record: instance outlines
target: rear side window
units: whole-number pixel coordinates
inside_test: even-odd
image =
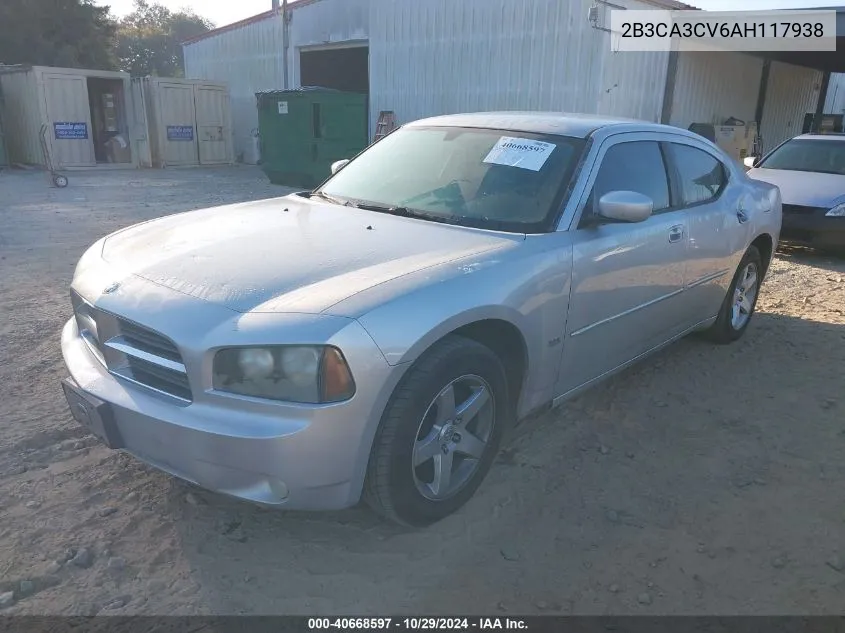
[[[592,191],[591,202],[594,206],[602,196],[613,191],[632,191],[646,195],[654,201],[654,212],[670,208],[669,187],[666,168],[659,145],[656,141],[631,141],[617,144],[609,148],[603,159]]]
[[[683,205],[688,206],[706,202],[717,198],[722,191],[727,181],[727,175],[724,165],[709,153],[694,147],[675,143],[669,144],[673,162],[677,170],[680,180],[679,185]]]

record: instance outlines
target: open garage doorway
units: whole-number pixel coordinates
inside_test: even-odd
[[[364,111],[364,130],[369,129],[369,49],[367,45],[355,44],[353,45],[338,45],[326,47],[300,49],[299,58],[300,73],[299,85],[305,87],[320,87],[367,95],[367,105]]]
[[[316,86],[350,92],[369,94],[369,48],[365,45],[310,49],[306,48],[300,50],[300,86]]]

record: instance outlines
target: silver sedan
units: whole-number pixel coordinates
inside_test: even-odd
[[[776,186],[748,179],[739,165],[702,137],[677,128],[646,123],[557,114],[489,113],[438,117],[403,126],[350,161],[335,163],[332,177],[314,191],[166,217],[125,229],[97,241],[78,262],[71,288],[74,315],[62,331],[62,349],[71,377],[62,383],[73,415],[108,445],[200,486],[261,504],[293,509],[338,509],[364,499],[383,516],[419,527],[448,516],[469,500],[489,470],[504,437],[516,420],[555,405],[687,333],[702,331],[717,344],[733,342],[745,332],[781,228],[781,198]]]

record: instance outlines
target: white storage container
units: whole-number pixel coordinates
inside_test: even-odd
[[[148,159],[152,167],[230,164],[234,162],[233,153],[230,96],[226,83],[176,78],[147,77],[142,79],[133,79],[133,94],[138,102],[137,110],[143,110],[145,121],[139,123],[136,133],[136,143],[145,148],[142,164]]]
[[[128,140],[132,106],[130,91],[130,78],[128,73],[87,69],[73,69],[37,66],[18,65],[14,66],[0,66],[0,85],[4,97],[2,102],[6,147],[10,164],[46,165],[39,138],[42,125],[48,125],[47,141],[55,169],[110,167],[123,168],[137,166],[137,157],[132,147],[122,155],[122,163],[111,162],[110,141],[119,135]]]

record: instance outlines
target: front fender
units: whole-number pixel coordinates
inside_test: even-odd
[[[377,335],[370,332],[389,364],[394,365],[412,362],[435,343],[450,333],[466,325],[485,320],[496,319],[508,322],[519,330],[525,339],[528,326],[526,317],[514,308],[500,305],[484,305],[467,309],[456,314],[445,316],[443,320],[427,324],[419,335],[407,336],[411,332],[399,322],[393,328],[385,324],[373,328]],[[374,326],[375,319],[371,318],[361,324],[366,328]],[[529,363],[531,358],[531,351],[529,350]]]
[[[553,387],[557,376],[568,307],[571,269],[571,249],[565,235],[542,235],[518,257],[432,284],[395,298],[357,318],[379,347],[388,363],[395,366],[412,362],[440,339],[459,328],[476,322],[493,319],[507,322],[520,332],[525,344],[527,373],[519,406],[520,411],[546,396]]]

